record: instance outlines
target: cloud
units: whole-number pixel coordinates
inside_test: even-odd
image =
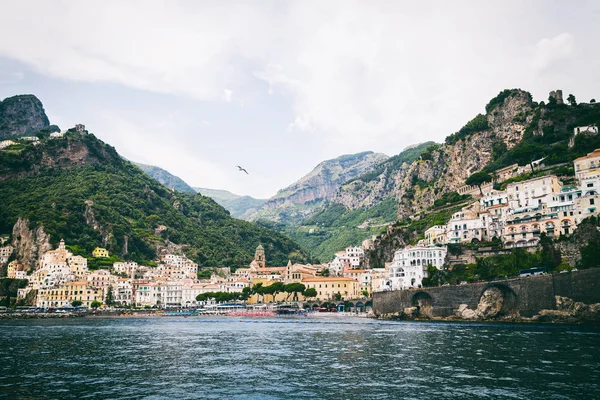
[[[197,177],[181,166],[185,157],[211,160],[219,146],[241,162],[250,159],[266,175],[278,155],[290,153],[295,160],[284,168],[288,176],[300,176],[311,169],[316,159],[371,149],[393,155],[409,144],[431,140],[441,141],[482,110],[489,99],[505,88],[519,87],[532,91],[537,98],[546,98],[549,90],[560,88],[584,98],[599,97],[600,83],[595,76],[600,65],[597,40],[589,31],[598,12],[594,2],[548,4],[542,0],[490,2],[459,0],[454,2],[366,1],[230,1],[214,2],[138,0],[90,2],[24,0],[0,4],[0,38],[0,56],[15,60],[56,81],[112,85],[140,90],[139,103],[144,103],[144,92],[197,102],[200,110],[210,109],[213,114],[192,115],[207,132],[198,143],[171,149],[180,153],[175,157],[161,157],[164,152],[151,155],[158,165]],[[222,181],[224,185],[264,192],[275,192],[282,183],[267,176],[261,188],[237,178]],[[177,113],[160,127],[161,132],[187,132],[192,140],[196,127]],[[254,143],[260,143],[247,158],[243,158]],[[136,130],[153,129],[141,124],[139,117]],[[159,115],[162,110],[154,108],[146,113]],[[223,131],[230,120],[238,123]]]
[[[573,36],[569,33],[564,32],[550,39],[546,38],[541,39],[537,44],[531,61],[532,68],[538,71],[541,71],[547,68],[553,63],[560,60],[569,58],[573,52],[574,40]]]

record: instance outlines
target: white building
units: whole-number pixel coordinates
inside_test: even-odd
[[[555,175],[549,175],[520,182],[510,183],[507,187],[506,192],[508,196],[508,201],[511,209],[516,210],[523,208],[534,207],[540,207],[547,203],[552,199],[553,195],[561,190],[561,183]]]
[[[12,254],[14,249],[11,245],[8,245],[0,247],[0,264],[2,263],[6,263]]]
[[[115,274],[123,274],[129,277],[134,276],[136,271],[138,268],[138,264],[135,262],[114,262],[113,265],[112,269]]]
[[[0,149],[3,149],[12,145],[18,144],[17,143],[11,140],[2,140],[4,141],[0,141]]]
[[[447,247],[429,246],[419,246],[411,247],[409,246],[395,252],[393,263],[389,270],[389,277],[390,285],[392,290],[399,290],[420,287],[422,283],[422,279],[427,276],[427,266],[431,265],[439,269],[442,269],[447,253]]]
[[[60,138],[64,137],[64,132],[54,132],[50,134],[50,137],[53,138]]]
[[[118,278],[116,287],[113,292],[114,302],[118,304],[125,305],[131,305],[133,300],[133,287],[131,279],[127,278]]]
[[[20,140],[32,142],[39,142],[39,138],[35,136],[24,136],[19,138]]]
[[[469,243],[475,240],[482,241],[483,224],[476,212],[467,209],[463,209],[453,215],[447,225],[446,237],[446,243]]]
[[[597,149],[585,156],[578,158],[574,160],[574,165],[575,173],[576,177],[580,183],[584,180],[586,176],[590,175],[597,175],[600,171],[600,149]]]

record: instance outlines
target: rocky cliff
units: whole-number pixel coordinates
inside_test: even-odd
[[[29,220],[19,217],[12,230],[12,244],[15,249],[16,259],[24,265],[27,269],[32,270],[36,268],[38,260],[47,251],[52,249],[50,242],[50,236],[46,233],[41,225],[35,228],[31,228]]]
[[[19,95],[7,98],[0,102],[0,139],[26,134],[33,133],[44,127],[49,126],[49,121],[46,115],[41,101],[34,95]]]
[[[515,89],[510,91],[488,109],[485,116],[481,114],[468,123],[458,132],[450,136],[442,146],[430,146],[424,155],[412,163],[404,163],[397,168],[385,168],[378,176],[372,176],[367,179],[358,179],[343,185],[334,197],[333,201],[342,204],[348,208],[371,207],[389,196],[393,196],[398,202],[398,218],[400,219],[419,212],[431,206],[436,198],[445,193],[452,192],[463,186],[466,178],[485,167],[492,160],[495,149],[510,149],[520,142],[527,127],[533,118],[532,112],[533,106],[531,95],[527,92]]]
[[[334,159],[321,162],[309,173],[293,184],[281,190],[274,196],[265,202],[260,210],[250,217],[254,220],[263,219],[280,222],[298,222],[315,211],[321,204],[333,198],[341,184],[356,177],[374,170],[376,166],[387,159],[386,155],[379,153],[363,152],[350,155],[344,155]]]
[[[121,158],[113,147],[98,140],[91,134],[79,134],[70,129],[63,139],[46,141],[43,145],[37,146],[30,145],[18,154],[10,154],[0,153],[0,182],[15,179],[22,179],[26,177],[38,175],[42,171],[56,168],[63,169],[70,169],[84,166],[105,164],[122,165],[127,162]]]

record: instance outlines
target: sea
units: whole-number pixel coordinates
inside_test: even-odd
[[[600,331],[599,327],[489,323],[397,322],[359,318],[331,317],[263,318],[204,317],[94,318],[19,320],[0,320],[0,399],[460,399],[600,399]]]

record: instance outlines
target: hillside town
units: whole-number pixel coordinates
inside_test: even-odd
[[[36,266],[25,266],[15,259],[9,261],[15,249],[3,239],[0,245],[0,264],[7,263],[7,278],[28,280],[27,286],[18,290],[18,298],[41,308],[70,306],[75,304],[87,307],[110,305],[145,307],[195,307],[203,303],[196,300],[200,294],[211,293],[247,293],[247,304],[290,301],[290,294],[282,291],[265,295],[245,288],[267,287],[279,282],[283,284],[300,283],[307,289],[314,289],[314,296],[305,298],[302,293],[294,293],[293,301],[349,300],[369,297],[374,292],[421,287],[423,279],[427,277],[427,267],[432,266],[441,270],[448,262],[448,245],[481,242],[501,241],[504,249],[521,248],[535,249],[543,233],[554,238],[573,233],[581,221],[588,217],[598,215],[600,176],[600,148],[573,161],[577,185],[564,185],[556,176],[551,174],[509,183],[504,190],[494,190],[492,183],[481,187],[479,199],[469,203],[453,215],[446,225],[435,225],[426,230],[423,238],[414,246],[407,246],[396,251],[392,261],[381,268],[363,269],[365,252],[372,244],[368,239],[360,246],[351,246],[337,253],[331,263],[318,265],[290,263],[285,266],[272,267],[266,265],[265,249],[260,244],[256,249],[254,259],[248,266],[231,271],[227,268],[220,268],[207,279],[198,279],[198,265],[183,255],[162,254],[156,266],[143,266],[131,261],[114,262],[110,269],[89,270],[87,258],[72,253],[62,239],[56,249],[45,252]],[[515,178],[521,173],[517,165],[495,172],[504,180]],[[98,247],[92,253],[93,258],[109,258],[109,250]]]

